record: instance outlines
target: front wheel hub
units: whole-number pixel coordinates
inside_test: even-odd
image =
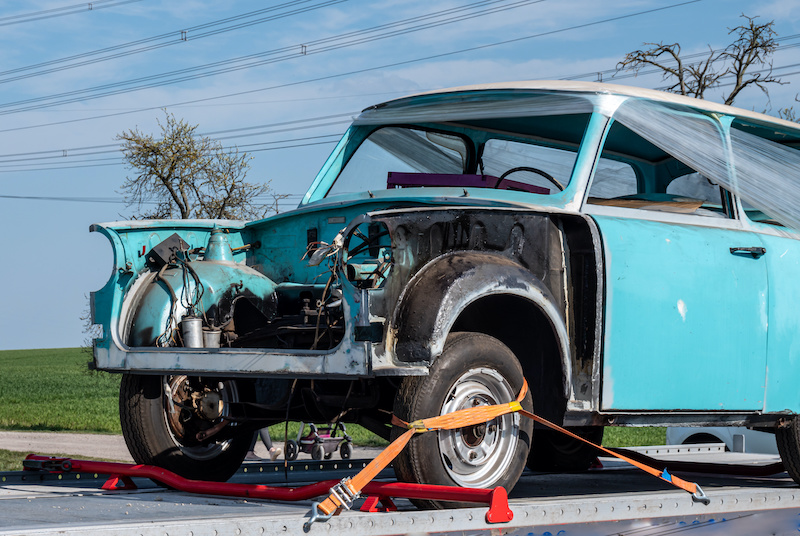
[[[214,383],[200,382],[200,385],[193,385],[184,374],[165,378],[164,387],[164,415],[169,431],[175,443],[183,453],[192,458],[199,460],[212,459],[227,448],[230,440],[198,442],[197,434],[212,428],[228,415],[228,403],[238,401],[238,393],[235,382],[229,381]]]
[[[202,392],[195,392],[192,396],[197,413],[202,418],[209,421],[213,421],[221,417],[224,412],[224,403],[219,392],[210,389],[206,389]]]

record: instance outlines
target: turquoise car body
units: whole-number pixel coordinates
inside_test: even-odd
[[[410,97],[365,110],[341,140],[295,210],[257,221],[143,221],[96,224],[91,228],[111,240],[115,268],[104,288],[92,294],[93,319],[104,328],[94,347],[95,367],[115,372],[208,374],[257,377],[362,378],[426,374],[449,332],[461,326],[470,307],[488,296],[507,296],[522,307],[505,311],[515,324],[538,321],[546,326],[553,362],[525,372],[530,376],[546,372],[566,404],[562,422],[570,424],[774,424],[782,415],[800,413],[800,341],[798,264],[800,244],[791,211],[793,190],[776,190],[774,206],[748,182],[735,141],[741,133],[775,149],[775,160],[800,142],[800,126],[758,114],[651,91],[597,84],[533,82],[460,88]],[[191,248],[206,248],[214,230],[224,230],[232,256],[208,263],[199,275],[205,288],[202,313],[213,314],[216,304],[242,296],[259,296],[264,322],[281,316],[280,309],[269,308],[269,295],[286,304],[306,292],[324,299],[331,272],[341,292],[342,331],[327,348],[228,347],[196,348],[154,344],[154,335],[170,323],[170,295],[160,284],[152,291],[155,270],[148,262],[152,249],[176,233]],[[394,136],[411,127],[426,134],[442,152],[464,136],[462,177],[480,174],[491,145],[514,155],[516,144],[529,144],[570,154],[560,189],[529,178],[527,190],[445,184],[388,188],[383,174],[370,187],[336,190],[359,149],[379,129]],[[447,289],[434,289],[421,280],[443,265],[478,251],[466,265],[472,274]],[[674,179],[691,175],[706,180],[718,202],[668,192]],[[357,230],[381,224],[389,236],[362,261],[365,251],[350,257]],[[450,248],[434,248],[434,229],[450,229],[448,222],[465,221],[467,238]],[[602,177],[627,177],[629,191],[612,182],[623,195],[597,195]],[[380,283],[364,284],[380,256],[389,266]],[[332,260],[311,266],[307,253],[329,246]],[[795,179],[764,170],[763,189]],[[525,255],[514,253],[515,225],[524,233]],[[540,344],[518,332],[514,342],[522,347]],[[637,106],[654,117],[638,123]],[[698,120],[710,130],[694,139]],[[178,294],[192,285],[173,279]],[[428,312],[422,295],[437,297]]]

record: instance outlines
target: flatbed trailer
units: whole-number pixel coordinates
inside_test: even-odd
[[[711,501],[708,505],[694,502],[688,494],[614,459],[600,458],[604,467],[577,474],[525,473],[508,499],[514,518],[506,523],[486,523],[486,507],[420,511],[407,500],[396,499],[397,512],[362,512],[357,508],[311,526],[308,534],[357,534],[361,536],[397,534],[510,534],[543,535],[636,534],[640,536],[672,534],[691,530],[693,535],[722,534],[796,534],[800,525],[800,490],[785,473],[768,476],[734,476],[718,474],[691,474],[691,478],[702,486]],[[51,473],[26,471],[0,474],[0,536],[52,534],[77,535],[149,535],[302,534],[312,501],[286,502],[185,493],[160,486],[145,478],[133,478],[137,489],[101,490],[109,476],[89,473]],[[308,461],[245,464],[232,481],[236,482],[294,486],[350,476],[362,468],[368,460]],[[779,460],[773,456],[723,452],[722,447],[705,445],[688,447],[651,447],[643,452],[665,460],[686,460],[732,464],[740,467],[773,463]],[[392,478],[392,471],[384,471],[378,478]]]

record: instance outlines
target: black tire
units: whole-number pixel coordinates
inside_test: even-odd
[[[312,447],[311,451],[311,455],[312,459],[317,460],[322,460],[325,454],[324,448],[321,443],[315,443]]]
[[[543,430],[535,429],[534,434],[534,443],[528,458],[528,467],[535,471],[547,471],[570,472],[585,471],[591,466],[598,454],[598,450],[583,442],[551,429]],[[568,430],[598,445],[602,443],[604,428],[600,426],[588,426],[586,427],[572,427]]]
[[[694,444],[705,444],[709,443],[716,444],[721,443],[725,444],[725,441],[718,437],[712,434],[706,433],[700,433],[694,434],[681,443],[685,445]],[[728,451],[730,450],[726,444],[725,450]]]
[[[429,432],[415,435],[393,463],[398,480],[406,482],[482,488],[501,486],[510,491],[516,483],[525,466],[531,442],[533,421],[514,413],[499,418],[486,424],[457,430]],[[428,376],[405,377],[395,399],[394,414],[406,422],[439,415],[475,405],[503,403],[514,400],[522,387],[524,379],[522,369],[516,357],[507,346],[491,336],[478,333],[454,333],[448,337],[443,352],[432,365]],[[466,504],[414,500],[415,505],[424,508],[441,508],[467,506]],[[525,410],[532,411],[532,398],[529,392],[521,404]],[[403,428],[395,426],[392,431],[393,440],[404,432]]]
[[[285,444],[285,459],[288,461],[293,461],[297,459],[299,452],[299,447],[296,441],[292,439],[288,439]]]
[[[344,442],[340,447],[340,455],[343,460],[352,459],[353,449],[352,443],[348,442]]]
[[[796,483],[800,484],[800,419],[796,415],[787,426],[781,426],[776,429],[776,441],[780,457],[788,474]]]
[[[245,431],[226,440],[199,442],[192,437],[194,430],[187,421],[184,438],[180,436],[169,422],[164,386],[168,376],[123,374],[120,388],[120,418],[123,435],[131,455],[136,463],[161,467],[189,479],[224,481],[230,478],[240,466],[249,448],[253,430]],[[223,383],[231,396],[238,392],[235,381],[227,381]]]

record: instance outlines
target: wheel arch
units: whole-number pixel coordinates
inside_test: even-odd
[[[480,297],[466,306],[455,321],[451,331],[479,332],[494,337],[506,345],[517,356],[530,389],[537,414],[552,421],[559,422],[563,419],[571,387],[571,363],[564,347],[565,341],[559,339],[558,329],[541,306],[527,297],[514,294],[500,293]]]
[[[519,358],[527,377],[538,378],[543,377],[536,364],[542,363],[542,359],[531,359],[530,336],[544,336],[546,350],[557,350],[557,358],[550,357],[544,361],[549,370],[560,375],[559,396],[569,400],[571,384],[571,357],[567,328],[557,304],[547,286],[519,263],[498,253],[464,251],[445,254],[428,264],[413,277],[403,292],[391,320],[388,340],[397,358],[404,362],[433,361],[441,354],[448,334],[453,331],[477,331],[493,336],[508,346]],[[508,311],[518,311],[512,318]],[[533,333],[528,322],[535,326]]]

